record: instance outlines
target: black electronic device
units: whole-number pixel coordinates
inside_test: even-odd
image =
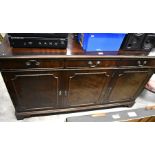
[[[127,34],[126,34],[125,38],[122,44],[120,49],[122,50],[135,51],[140,51],[142,50],[147,51],[151,51],[151,49],[155,47],[155,34],[151,33],[129,33]]]
[[[155,34],[151,33],[152,34],[147,34],[145,38],[143,43],[142,48],[146,50],[149,50],[155,47]]]
[[[68,34],[66,33],[8,33],[9,43],[10,41],[10,46],[14,47],[15,48],[58,48],[63,49],[67,48],[68,38]]]

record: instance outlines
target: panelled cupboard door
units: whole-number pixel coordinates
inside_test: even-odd
[[[66,90],[65,105],[68,107],[73,107],[94,105],[101,104],[103,103],[103,99],[108,86],[109,82],[111,78],[111,73],[113,73],[109,70],[104,70],[100,71],[96,70],[92,71],[85,70],[83,71],[68,71],[67,75],[66,84]]]
[[[112,102],[112,101],[116,102],[124,101],[133,100],[140,94],[144,87],[147,82],[151,76],[152,75],[152,71],[150,70],[127,70],[123,71],[120,71],[117,73],[116,74],[114,78],[115,78],[115,84],[114,82],[112,89],[111,87],[111,92],[108,100]]]
[[[34,72],[30,71],[32,72],[14,72],[2,73],[4,79],[7,84],[8,92],[9,90],[12,100],[16,103],[15,107],[17,111],[21,111],[34,110],[46,109],[57,108],[59,105],[59,98],[58,94],[60,87],[60,83],[59,76],[60,78],[59,72]]]

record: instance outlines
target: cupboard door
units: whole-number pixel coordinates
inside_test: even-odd
[[[56,108],[60,105],[58,105],[59,101],[58,92],[60,88],[59,72],[10,72],[6,73],[2,73],[3,76],[9,92],[14,104],[17,111],[21,111],[34,110],[47,109]]]
[[[126,70],[121,72],[120,72],[116,74],[115,79],[116,77],[116,80],[111,88],[111,92],[109,96],[109,101],[116,101],[118,102],[123,101],[134,100],[141,92],[144,88],[145,85],[151,76],[152,74],[153,73],[149,70]]]
[[[67,83],[66,88],[67,88],[65,96],[66,96],[66,101],[65,103],[67,107],[71,107],[86,106],[91,105],[102,104],[103,103],[103,99],[108,86],[109,81],[111,77],[111,72],[106,70],[102,71],[97,71],[93,70],[95,71],[78,71],[68,72],[67,80],[66,85]]]

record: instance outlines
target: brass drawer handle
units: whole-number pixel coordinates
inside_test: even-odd
[[[32,64],[28,61],[24,64],[26,64],[26,66],[30,66]]]
[[[39,64],[41,63],[35,60],[29,60],[25,63],[27,67],[28,66],[32,66],[31,65],[37,66],[41,65]]]
[[[145,61],[137,61],[139,67],[142,67],[147,64],[147,63],[146,59]]]
[[[147,61],[144,61],[143,64],[146,65],[147,63]]]
[[[35,64],[37,66],[41,65],[40,64],[40,62],[36,61]]]
[[[98,66],[101,62],[99,61],[95,62],[97,63],[95,64],[94,65],[92,61],[88,61],[89,66],[92,68],[94,68]]]

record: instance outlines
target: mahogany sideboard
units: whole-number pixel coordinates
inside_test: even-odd
[[[18,120],[27,117],[38,116],[52,114],[90,110],[127,106],[132,106],[135,102],[135,100],[139,94],[143,91],[144,87],[152,75],[155,71],[155,57],[150,57],[145,51],[120,51],[116,54],[109,52],[97,52],[86,53],[74,39],[72,35],[70,35],[67,49],[56,49],[10,48],[7,36],[4,40],[0,47],[0,70],[5,83],[15,108],[15,114]]]

